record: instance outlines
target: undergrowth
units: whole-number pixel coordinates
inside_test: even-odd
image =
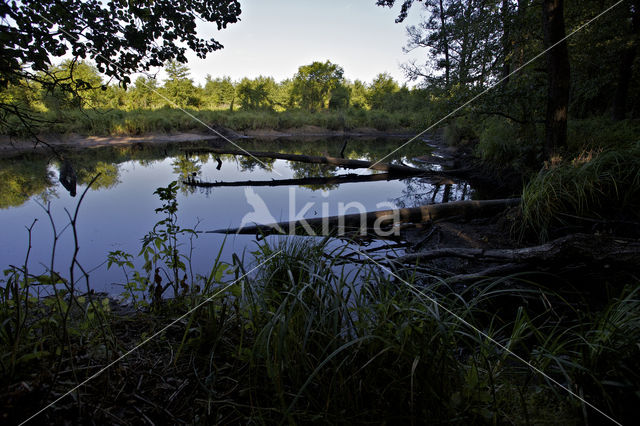
[[[137,272],[147,286],[127,288],[127,292],[152,292],[156,283],[176,289],[173,299],[132,297],[138,312],[118,313],[103,308],[99,323],[85,299],[55,290],[71,281],[51,272],[52,281],[30,275],[27,257],[24,267],[7,270],[0,301],[3,417],[9,421],[20,421],[88,377],[90,382],[39,416],[44,423],[71,417],[79,421],[134,423],[145,421],[160,423],[388,423],[541,424],[599,422],[604,418],[547,378],[551,378],[618,420],[628,421],[637,404],[640,315],[637,279],[629,278],[631,287],[618,288],[602,308],[567,300],[559,293],[534,284],[537,276],[524,274],[479,281],[465,288],[450,288],[444,279],[432,276],[402,280],[370,262],[344,264],[346,247],[333,248],[327,241],[301,237],[264,239],[257,245],[251,264],[236,258],[229,264],[215,260],[209,275],[192,277],[181,272],[188,269],[189,251],[181,229],[173,227],[177,206],[172,185],[157,191],[165,204],[158,210],[166,216],[153,231],[155,265]],[[140,343],[146,343],[95,378],[91,375]],[[138,265],[120,252],[121,266],[129,278]],[[54,290],[54,298],[39,298],[33,288],[37,284]],[[84,307],[68,311],[68,320],[62,323],[54,305]],[[154,272],[162,275],[162,283],[154,282]]]
[[[522,196],[522,222],[520,228],[521,235],[533,234],[543,241],[548,239],[554,227],[565,227],[586,220],[624,221],[640,219],[640,142],[616,148],[599,151],[585,151],[573,160],[546,167],[525,186]]]
[[[259,129],[287,130],[309,126],[315,126],[325,129],[339,131],[349,131],[358,128],[371,128],[381,131],[422,131],[425,125],[425,112],[393,112],[374,110],[351,109],[336,111],[329,110],[314,113],[295,110],[278,112],[274,111],[246,111],[208,110],[189,109],[186,115],[182,110],[165,107],[151,110],[105,110],[93,109],[46,112],[41,114],[45,124],[38,131],[48,133],[106,136],[113,135],[138,135],[152,133],[161,133],[195,131],[207,132],[207,126],[220,126],[240,132]],[[11,136],[30,136],[29,131],[17,124],[13,128]]]

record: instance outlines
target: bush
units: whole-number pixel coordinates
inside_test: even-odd
[[[497,165],[512,165],[518,162],[522,156],[522,147],[515,126],[505,119],[491,118],[484,121],[484,128],[480,134],[478,145],[476,147],[476,153],[478,157],[487,162]]]
[[[346,121],[343,113],[332,113],[327,116],[326,128],[330,130],[344,130],[346,126]]]
[[[368,124],[369,126],[381,131],[385,131],[395,127],[393,120],[389,113],[381,111],[374,111],[369,112]]]
[[[471,118],[468,116],[464,116],[451,120],[444,129],[444,138],[447,144],[451,146],[457,146],[470,144],[472,141],[477,139],[477,135],[473,127]]]
[[[613,148],[620,145],[638,142],[640,133],[640,120],[633,120],[615,121],[603,117],[580,120],[570,120],[568,123],[568,132],[569,150],[572,152],[579,152],[584,149]]]
[[[522,197],[522,212],[521,235],[532,232],[542,241],[548,239],[551,227],[555,225],[565,226],[579,217],[602,219],[625,217],[640,219],[640,143],[596,153],[590,151],[582,154],[571,162],[558,165],[542,171],[525,186]]]
[[[542,157],[542,139],[538,137],[535,126],[526,128],[507,119],[495,117],[491,117],[481,122],[482,129],[479,133],[478,144],[475,149],[476,156],[498,169],[503,169],[507,168],[525,170],[538,167]]]

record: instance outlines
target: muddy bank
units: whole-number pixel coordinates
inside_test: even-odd
[[[137,136],[86,136],[75,134],[63,135],[51,134],[38,136],[43,143],[37,143],[31,138],[18,139],[0,135],[0,157],[8,157],[22,153],[48,150],[47,144],[53,148],[78,149],[112,146],[124,146],[136,144],[160,144],[205,141],[219,141],[221,145],[230,141],[235,142],[245,139],[276,140],[281,139],[312,140],[338,137],[361,138],[411,138],[414,134],[405,130],[389,131],[381,131],[371,128],[358,128],[350,130],[332,130],[314,126],[303,126],[303,127],[284,130],[264,129],[249,130],[241,132],[216,127],[215,131],[203,132],[153,133]]]

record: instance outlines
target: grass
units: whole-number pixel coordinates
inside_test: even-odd
[[[522,214],[521,235],[528,234],[537,235],[539,240],[547,240],[552,233],[552,228],[569,226],[586,219],[615,221],[620,220],[640,220],[640,152],[640,142],[598,152],[588,151],[571,161],[551,166],[543,170],[525,186],[522,196]]]
[[[334,248],[325,240],[269,237],[257,244],[253,263],[259,269],[247,275],[250,265],[237,259],[229,265],[216,259],[208,276],[189,278],[187,291],[179,290],[175,299],[146,298],[137,312],[119,312],[100,296],[79,294],[71,278],[52,273],[35,277],[30,273],[28,256],[23,267],[7,270],[0,300],[0,357],[3,417],[9,422],[21,420],[178,318],[177,323],[39,417],[45,423],[71,417],[80,421],[134,423],[141,421],[198,423],[388,423],[541,424],[599,422],[604,419],[502,349],[497,342],[619,420],[630,422],[640,382],[636,367],[640,354],[640,302],[637,277],[625,277],[630,287],[614,286],[608,300],[594,305],[586,296],[569,300],[558,291],[546,290],[535,282],[550,279],[531,273],[478,281],[465,288],[450,288],[442,278],[408,273],[409,281],[399,280],[370,263],[344,265],[344,247]],[[153,270],[180,268],[171,257],[164,259],[161,240],[156,252],[148,253],[154,267],[137,274],[135,290],[147,295],[154,292]],[[157,192],[165,201],[167,218],[176,221],[175,193],[170,186]],[[172,243],[183,231],[167,225],[165,233],[156,230],[154,236],[182,250],[189,246]],[[136,268],[121,254],[123,270]],[[52,297],[38,297],[38,290],[54,290]],[[187,265],[190,257],[177,253]]]
[[[206,131],[206,127],[198,121],[211,125],[222,126],[239,132],[243,131],[264,129],[285,130],[300,128],[304,126],[316,126],[324,129],[346,131],[358,128],[372,128],[380,131],[423,130],[426,112],[393,112],[351,109],[343,110],[329,110],[313,113],[296,110],[278,112],[265,110],[247,111],[207,110],[187,109],[188,114],[178,109],[162,108],[153,110],[102,110],[94,109],[44,112],[42,118],[49,121],[41,126],[41,131],[52,132],[60,134],[74,134],[105,136],[110,135],[135,135],[160,132]],[[13,136],[20,135],[24,132],[20,124],[11,127]]]

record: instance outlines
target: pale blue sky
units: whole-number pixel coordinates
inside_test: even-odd
[[[242,10],[241,21],[219,32],[214,24],[199,23],[199,34],[204,37],[214,37],[226,47],[222,50],[211,53],[204,61],[193,55],[188,55],[191,77],[198,83],[202,83],[208,73],[217,78],[228,75],[237,80],[243,77],[271,76],[278,80],[292,77],[299,67],[317,60],[324,61],[328,59],[344,68],[346,78],[353,80],[358,79],[370,82],[378,73],[387,72],[400,82],[406,81],[399,66],[412,57],[419,58],[425,55],[425,51],[403,54],[402,49],[406,42],[406,25],[418,23],[422,12],[421,4],[415,4],[405,22],[399,25],[394,22],[399,10],[399,4],[393,9],[383,8],[375,5],[375,0],[240,0]]]

